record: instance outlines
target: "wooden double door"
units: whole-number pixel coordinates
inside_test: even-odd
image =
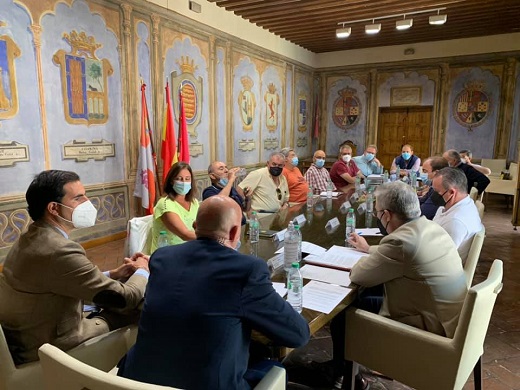
[[[391,163],[395,157],[401,154],[402,145],[407,144],[411,145],[415,154],[423,161],[430,156],[432,127],[432,118],[433,106],[422,106],[420,107],[398,107],[380,108],[378,124],[378,151],[377,156],[386,169],[390,170]]]

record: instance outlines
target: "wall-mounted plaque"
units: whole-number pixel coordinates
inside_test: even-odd
[[[63,152],[63,159],[74,159],[78,162],[85,162],[91,159],[98,161],[103,161],[108,157],[115,157],[115,144],[103,139],[93,139],[91,143],[84,140],[72,140],[62,146]]]
[[[238,149],[242,151],[251,151],[255,149],[256,148],[255,141],[254,139],[243,139],[238,141]]]
[[[28,145],[21,144],[15,141],[0,141],[0,167],[11,166],[18,162],[29,161],[29,150]]]
[[[303,137],[298,137],[296,142],[296,146],[299,147],[306,147],[307,145],[307,137],[305,136]]]
[[[264,149],[267,150],[277,149],[279,145],[279,143],[278,138],[268,138],[264,139]]]
[[[408,106],[421,105],[422,86],[411,86],[409,87],[391,87],[391,93],[390,106]]]
[[[191,143],[189,146],[189,152],[190,156],[195,157],[196,157],[203,154],[204,153],[203,148],[203,144],[202,144],[198,142],[194,142],[196,143]]]

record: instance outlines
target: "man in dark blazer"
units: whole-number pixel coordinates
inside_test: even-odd
[[[136,343],[120,365],[119,375],[144,382],[189,389],[249,389],[253,383],[247,381],[250,339],[252,330],[258,330],[277,344],[292,347],[299,347],[307,343],[310,334],[307,321],[274,291],[265,260],[238,253],[235,249],[241,233],[241,209],[232,198],[217,195],[204,200],[199,209],[196,221],[197,240],[178,245],[158,249],[150,259],[150,277]]]
[[[461,157],[458,151],[451,149],[444,152],[443,156],[448,162],[450,167],[454,167],[459,169],[463,171],[467,179],[467,193],[469,194],[472,187],[476,187],[479,195],[482,194],[485,189],[489,185],[490,181],[488,177],[480,172],[470,165],[462,163]]]
[[[51,170],[42,172],[32,181],[26,193],[29,214],[34,221],[28,229],[12,247],[6,258],[0,280],[0,322],[5,333],[15,364],[38,360],[38,348],[45,343],[50,343],[64,350],[72,348],[89,339],[137,320],[136,312],[132,312],[142,300],[148,276],[148,259],[139,253],[116,269],[103,273],[89,261],[82,246],[67,237],[74,228],[93,226],[98,212],[87,197],[78,175],[73,172]],[[104,309],[120,309],[118,313],[107,310],[86,319],[83,314],[83,301],[89,301]],[[129,278],[125,284],[114,279]]]

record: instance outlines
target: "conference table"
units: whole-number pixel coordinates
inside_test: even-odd
[[[298,217],[305,216],[306,221],[300,225],[303,240],[328,249],[334,245],[345,246],[346,218],[348,208],[342,207],[346,201],[350,202],[355,210],[364,201],[363,197],[357,200],[352,199],[355,189],[351,188],[346,193],[342,193],[337,197],[331,199],[315,196],[313,200],[313,206],[309,207],[304,203],[293,205],[276,213],[268,214],[259,213],[260,230],[280,231],[287,228],[289,222]],[[351,303],[355,299],[356,291],[355,285],[349,294],[328,314],[304,308],[301,314],[308,321],[311,335],[314,334]],[[283,241],[279,241],[274,238],[261,238],[256,249],[256,255],[267,261],[275,255],[275,251],[283,246]],[[257,332],[253,332],[253,339],[271,347],[274,357],[283,357],[291,350],[272,345],[271,340]],[[369,213],[361,213],[356,212],[356,228],[376,227],[375,218]],[[252,249],[248,239],[247,226],[242,231],[240,252],[250,254]],[[273,282],[286,282],[286,276],[283,266],[276,269],[271,276]],[[338,218],[340,224],[333,229],[326,229],[327,222],[334,218]],[[367,237],[368,244],[377,244],[381,237]],[[304,258],[301,265],[305,264]],[[308,282],[305,278],[304,284]]]

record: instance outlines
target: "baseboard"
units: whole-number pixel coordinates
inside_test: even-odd
[[[122,231],[111,235],[105,236],[87,241],[81,243],[81,244],[84,249],[88,249],[102,245],[103,245],[110,242],[120,240],[126,238],[127,234],[126,231]]]

